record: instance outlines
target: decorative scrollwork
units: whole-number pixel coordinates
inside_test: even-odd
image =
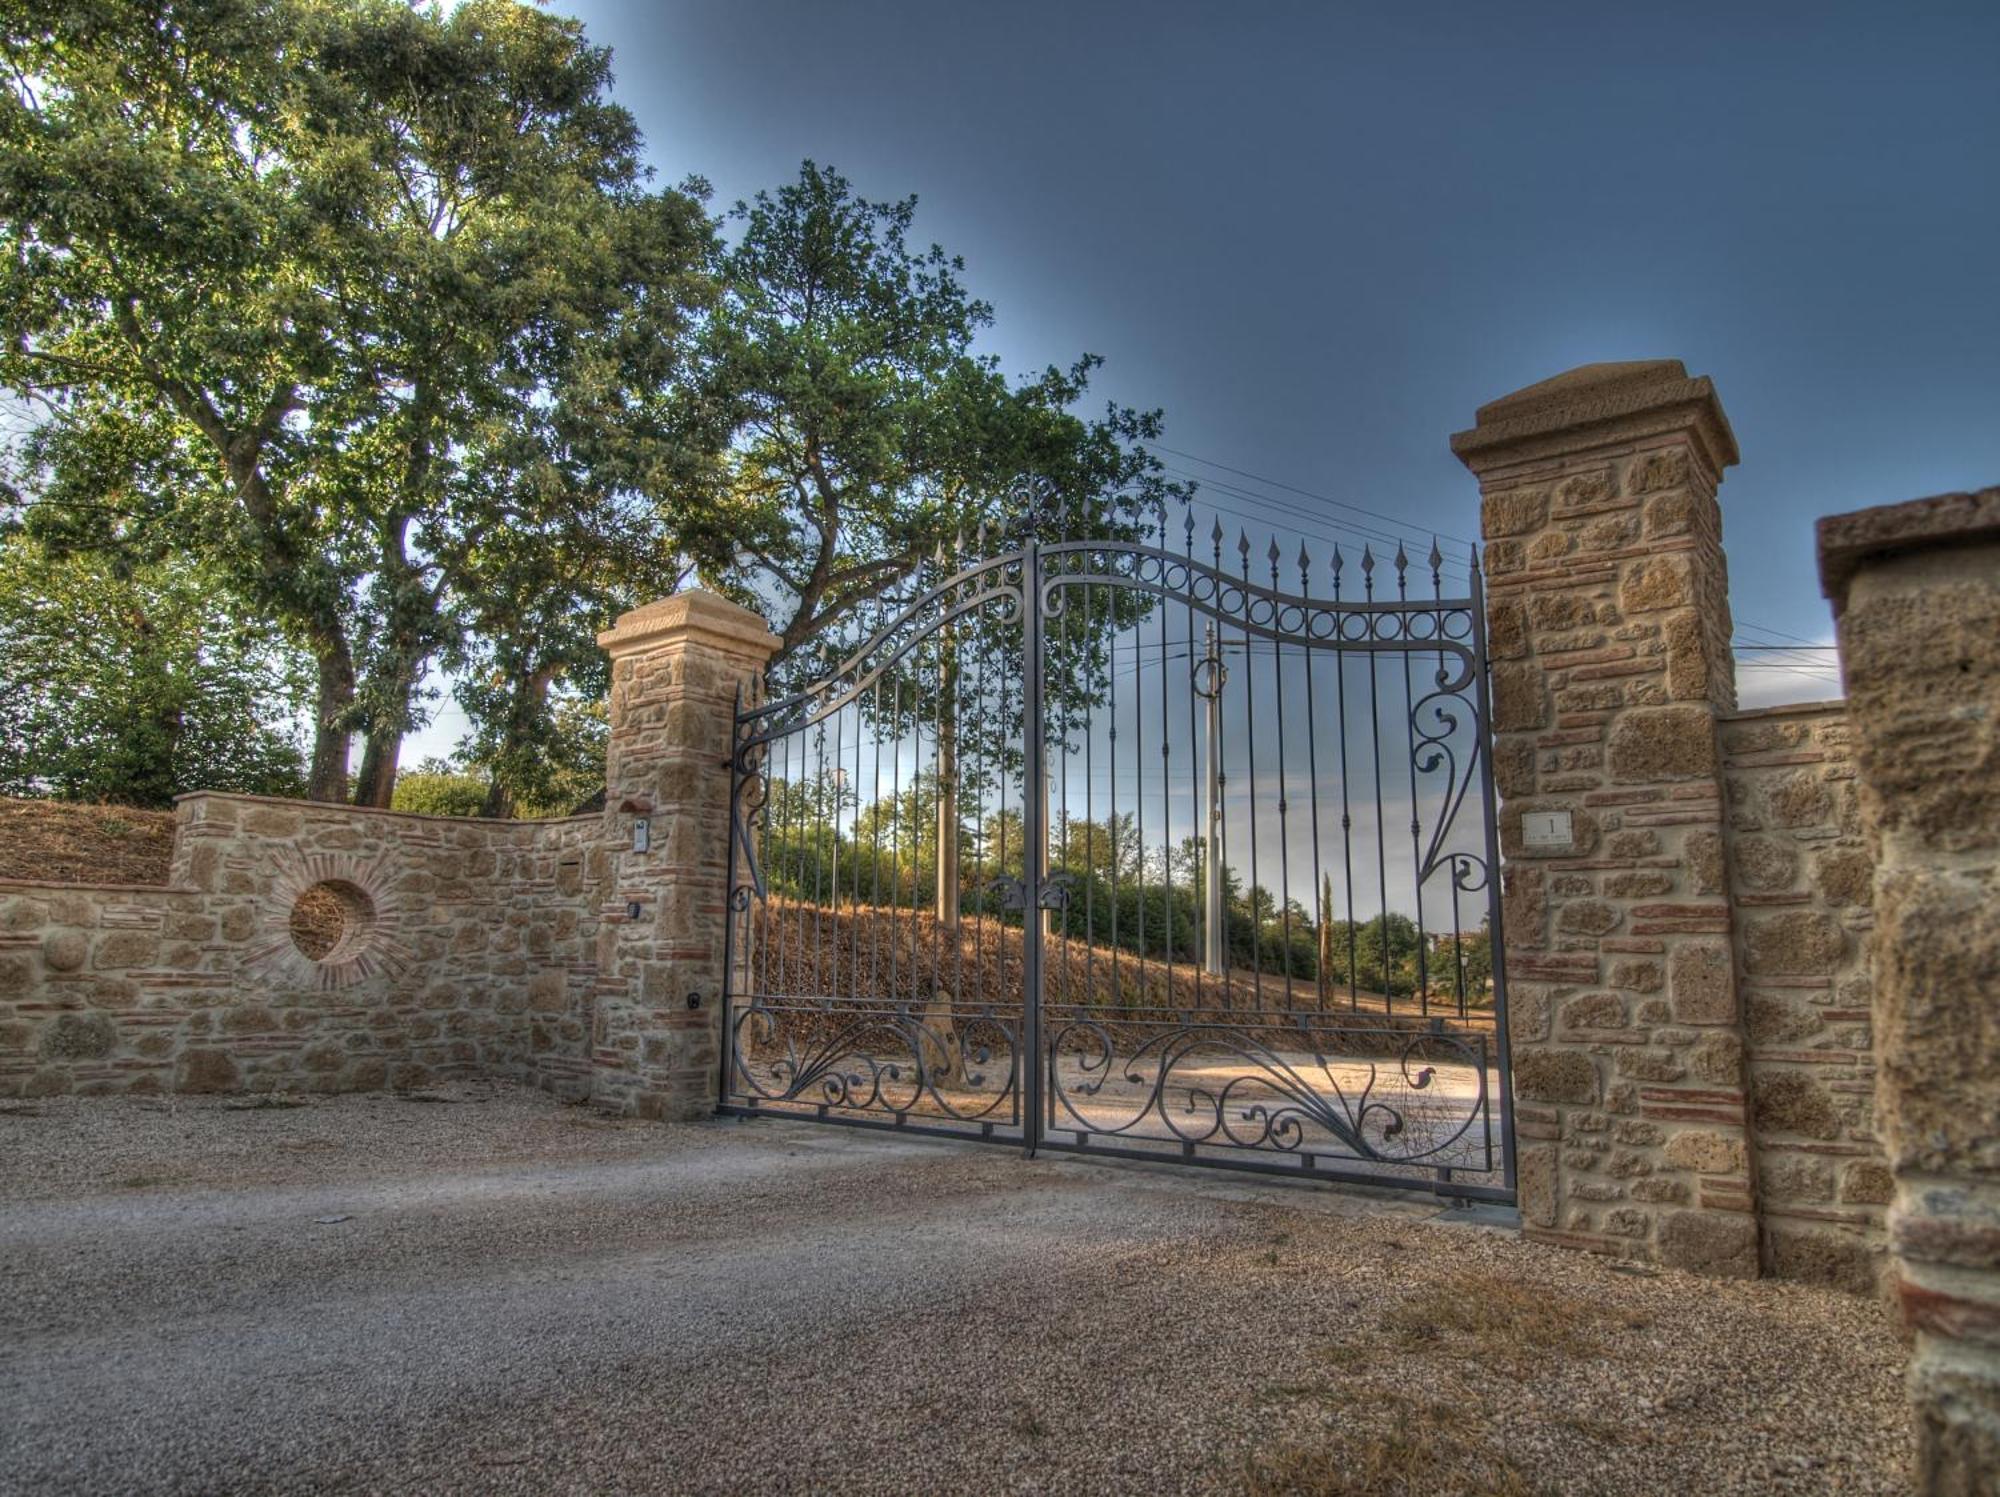
[[[1050,1080],[1060,1126],[1094,1135],[1287,1153],[1321,1153],[1379,1164],[1490,1169],[1485,1131],[1489,1085],[1484,1037],[1451,1031],[1337,1030],[1278,1021],[1257,1028],[1218,1019],[1146,1026],[1115,1024],[1100,1016],[1077,1014],[1052,1027]]]
[[[1061,617],[1069,591],[1088,585],[1107,585],[1147,592],[1184,605],[1254,637],[1305,648],[1381,653],[1420,651],[1438,657],[1437,680],[1441,691],[1463,693],[1475,680],[1475,659],[1471,644],[1473,599],[1447,599],[1360,601],[1318,598],[1285,592],[1229,574],[1218,567],[1153,546],[1121,541],[1080,540],[1060,542],[1041,548],[1046,561],[1037,602],[1047,618]]]
[[[1481,727],[1476,703],[1457,689],[1442,685],[1447,673],[1441,668],[1436,672],[1441,686],[1418,700],[1410,710],[1410,756],[1417,773],[1435,782],[1441,771],[1444,780],[1433,802],[1438,813],[1430,819],[1430,834],[1418,872],[1417,885],[1426,885],[1441,865],[1460,853],[1447,845],[1458,822],[1459,812],[1476,779],[1479,761]]]
[[[820,1003],[762,997],[733,1011],[730,1038],[731,1093],[763,1104],[825,1107],[853,1113],[929,1117],[961,1123],[1014,1123],[1019,1121],[1018,1017],[984,1005],[958,1013],[919,1009],[910,1004]]]

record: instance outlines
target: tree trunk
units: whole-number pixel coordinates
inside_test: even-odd
[[[941,714],[938,724],[937,751],[937,851],[935,917],[946,931],[957,931],[960,922],[959,811],[957,784],[957,736],[955,716],[948,710]]]
[[[391,805],[397,776],[401,740],[404,735],[400,729],[378,728],[369,730],[365,738],[363,754],[355,788],[355,805],[386,809]]]
[[[513,816],[515,804],[513,792],[497,774],[491,778],[481,813],[483,817],[494,819],[509,819]]]
[[[344,802],[348,796],[349,714],[355,698],[355,681],[351,662],[344,648],[321,648],[317,653],[317,686],[313,749],[307,789],[307,798],[318,801]]]

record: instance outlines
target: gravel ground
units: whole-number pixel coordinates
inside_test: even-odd
[[[770,1121],[661,1127],[604,1120],[531,1092],[498,1087],[272,1108],[61,1099],[0,1109],[0,1490],[23,1493],[152,1491],[719,1492],[1251,1491],[1341,1493],[1900,1492],[1908,1456],[1897,1339],[1880,1305],[1799,1286],[1620,1272],[1595,1258],[1527,1245],[1465,1212],[1320,1188],[1073,1161]]]

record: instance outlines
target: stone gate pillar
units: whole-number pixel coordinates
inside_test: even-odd
[[[1820,568],[1836,619],[1865,818],[1875,847],[1873,963],[1877,1128],[1897,1184],[1890,1228],[1898,1294],[1915,1338],[1910,1385],[1917,1412],[1920,1491],[1941,1494],[1988,1492],[2000,1477],[2000,487],[1830,517],[1819,522]]]
[[[1724,797],[1717,718],[1734,708],[1731,627],[1716,489],[1738,450],[1711,383],[1672,361],[1587,365],[1487,404],[1451,447],[1480,481],[1487,566],[1496,784],[1500,795],[1513,1074],[1524,1230],[1532,1237],[1717,1274],[1755,1276],[1759,1262],[1723,835]]]
[[[759,615],[717,596],[689,590],[627,613],[597,639],[613,662],[603,835],[613,863],[612,885],[600,928],[592,1058],[592,1101],[646,1117],[683,1119],[711,1112],[717,1095],[728,868],[729,762],[737,692],[750,701],[778,644]]]

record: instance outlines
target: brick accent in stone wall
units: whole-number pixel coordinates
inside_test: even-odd
[[[1871,986],[1868,955],[1874,861],[1862,824],[1845,702],[1836,701],[1742,712],[1722,723],[1728,808],[1730,895],[1737,908],[1737,971],[1744,1013],[1764,1269],[1775,1276],[1830,1282],[1861,1292],[1875,1292],[1884,1262],[1886,1209],[1893,1183],[1874,1133]]]
[[[588,1093],[587,1026],[595,977],[594,944],[605,866],[595,817],[536,823],[430,817],[266,798],[203,793],[181,798],[168,886],[86,886],[0,881],[0,1095],[332,1091],[417,1087],[445,1077],[483,1072],[514,1075],[573,1097]],[[337,890],[346,918],[344,937],[318,961],[304,955],[291,935],[298,897],[317,884]]]
[[[1499,789],[1514,1088],[1524,1231],[1536,1238],[1713,1273],[1754,1276],[1760,1264],[1726,860],[1718,718],[1735,705],[1727,592],[1716,491],[1736,446],[1711,385],[1671,361],[1587,366],[1487,405],[1452,448],[1480,480],[1488,578],[1496,781]],[[1523,830],[1529,812],[1569,818],[1567,844],[1532,846]]]

